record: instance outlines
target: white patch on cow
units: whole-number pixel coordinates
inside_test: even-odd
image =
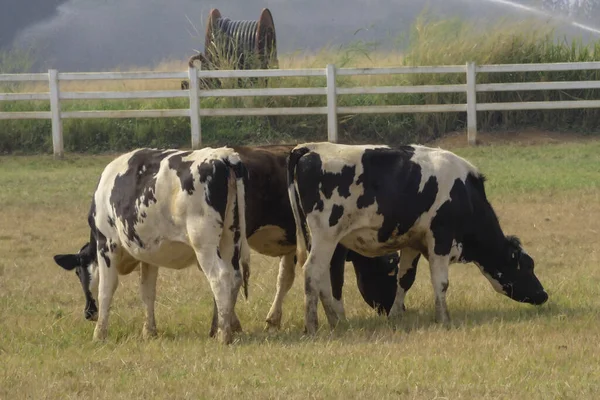
[[[462,243],[457,243],[454,239],[452,245],[450,252],[450,259],[452,262],[465,263],[467,262],[462,258],[461,259],[463,247]]]
[[[90,290],[95,301],[97,302],[98,298],[99,278],[99,273],[98,266],[97,262],[92,262],[91,264],[87,266],[87,268],[90,278]]]
[[[380,149],[389,148],[389,146],[383,145],[347,145],[324,142],[305,143],[300,147],[305,147],[312,150],[317,150],[324,167],[323,171],[330,173],[340,173],[344,166],[353,166],[359,164],[365,150],[382,148]],[[360,175],[357,172],[355,179]]]
[[[431,176],[435,176],[437,181],[438,189],[438,197],[430,210],[436,210],[449,198],[449,194],[456,179],[459,178],[464,182],[469,173],[477,173],[477,169],[472,164],[451,152],[438,148],[431,148],[419,145],[411,145],[415,150],[414,155],[410,160],[421,165],[421,181],[419,187],[419,192],[422,192],[427,182]]]
[[[485,270],[479,263],[475,262],[473,263],[479,268],[482,273],[488,280],[491,284],[495,291],[499,292],[498,293],[506,295],[506,293],[502,285],[502,284],[493,277],[488,273]],[[500,274],[497,276],[499,277],[502,275]]]
[[[259,253],[269,256],[276,257],[293,252],[295,248],[295,244],[289,244],[286,238],[285,230],[278,226],[272,225],[265,225],[257,229],[248,239],[248,243],[250,247]]]

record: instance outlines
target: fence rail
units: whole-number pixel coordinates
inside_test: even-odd
[[[62,73],[50,69],[48,73],[0,74],[0,82],[48,82],[48,93],[0,93],[0,101],[46,100],[50,102],[50,111],[10,112],[0,112],[0,119],[50,119],[52,124],[53,149],[55,157],[63,157],[62,119],[75,118],[147,118],[190,117],[192,148],[199,148],[201,144],[201,117],[230,116],[307,115],[327,115],[328,141],[338,142],[338,114],[457,112],[467,112],[467,139],[469,144],[476,145],[477,125],[477,111],[535,110],[600,108],[600,100],[488,103],[476,103],[477,93],[503,91],[588,89],[600,89],[600,81],[536,82],[476,84],[477,73],[600,70],[600,62],[482,65],[469,62],[464,65],[381,68],[338,68],[331,64],[322,69],[227,70],[205,71],[189,68],[187,72],[153,72]],[[466,104],[399,105],[379,106],[337,106],[337,100],[339,95],[376,94],[395,94],[400,93],[466,93]],[[466,84],[397,86],[336,87],[337,76],[388,75],[401,74],[451,74],[466,74]],[[323,107],[224,108],[200,108],[200,98],[215,97],[282,96],[307,96],[326,96],[327,105]],[[190,79],[189,90],[163,90],[64,92],[60,90],[60,82],[75,81],[162,79]],[[61,100],[148,99],[159,98],[189,98],[189,109],[126,110],[61,111]],[[325,87],[224,89],[201,90],[198,84],[200,79],[217,78],[320,77],[325,78]]]

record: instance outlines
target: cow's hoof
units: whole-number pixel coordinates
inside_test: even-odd
[[[94,331],[93,337],[93,341],[96,342],[101,342],[106,340],[107,336],[107,330],[105,329],[100,329],[96,328]]]
[[[445,327],[446,328],[450,328],[451,326],[450,318],[449,313],[447,310],[436,310],[435,321],[436,323],[441,325]]]
[[[318,328],[313,326],[305,325],[304,332],[304,334],[308,336],[312,336],[316,335]]]
[[[218,334],[218,342],[224,345],[228,345],[232,343],[233,339],[233,337],[231,329],[219,329]]]
[[[268,319],[267,319],[265,324],[264,331],[265,331],[273,333],[278,332],[281,328],[281,326],[280,321],[276,321],[278,322]]]
[[[158,337],[156,327],[147,328],[145,325],[142,331],[142,336],[144,340],[148,340]]]
[[[280,329],[282,316],[281,312],[277,311],[270,311],[266,319],[266,330],[278,330]]]
[[[235,332],[241,332],[243,331],[241,323],[236,317],[232,322],[231,327],[232,331]]]
[[[210,331],[209,332],[209,337],[213,338],[214,337],[216,336],[217,332],[217,331],[216,327],[211,327]]]

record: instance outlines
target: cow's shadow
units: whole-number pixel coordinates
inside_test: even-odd
[[[570,307],[553,302],[539,307],[522,304],[506,307],[502,306],[494,308],[475,308],[458,305],[450,308],[451,323],[448,327],[435,323],[433,307],[407,309],[402,320],[395,325],[385,316],[379,316],[373,311],[362,312],[358,315],[350,314],[347,320],[332,330],[320,312],[319,330],[315,336],[304,335],[304,320],[296,316],[283,321],[282,327],[278,330],[266,330],[263,324],[248,320],[241,315],[244,332],[234,334],[234,344],[244,346],[264,343],[286,345],[291,345],[309,342],[326,342],[332,339],[371,342],[376,338],[379,341],[394,340],[396,334],[412,334],[419,332],[466,329],[495,324],[501,329],[501,324],[511,324],[526,323],[537,324],[541,322],[556,319],[564,320],[566,324],[570,319],[596,312],[596,310],[584,307]],[[165,324],[159,326],[159,337],[164,340],[179,340],[183,338],[199,338],[208,339],[208,330],[210,326],[210,320],[203,320],[192,327],[182,323],[175,327]],[[138,319],[131,329],[136,329],[141,325]]]
[[[464,307],[455,307],[450,309],[451,317],[451,322],[449,326],[443,326],[435,322],[433,308],[419,309],[408,309],[399,323],[394,324],[385,316],[379,316],[375,313],[363,313],[358,316],[350,316],[347,321],[342,323],[332,330],[324,319],[320,318],[319,332],[314,336],[304,335],[302,322],[294,321],[283,325],[282,329],[277,331],[266,331],[262,329],[246,330],[240,334],[236,335],[236,342],[240,345],[251,345],[266,341],[270,343],[289,344],[311,341],[328,341],[333,338],[342,340],[346,337],[354,342],[362,340],[366,342],[373,341],[373,337],[377,337],[377,341],[385,341],[387,336],[392,341],[395,333],[410,334],[416,332],[443,330],[456,330],[495,324],[537,323],[554,319],[564,320],[566,324],[572,318],[596,312],[590,308],[574,308],[556,304],[548,304],[538,307],[523,304],[508,308],[480,309],[475,309]]]

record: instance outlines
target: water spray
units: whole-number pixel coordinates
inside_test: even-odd
[[[600,35],[600,29],[587,25],[571,20],[569,20],[563,17],[558,17],[548,12],[532,7],[521,4],[513,1],[507,0],[486,0],[489,2],[500,4],[508,6],[535,14],[541,16],[559,19],[564,21],[570,24],[570,25],[594,34]]]

